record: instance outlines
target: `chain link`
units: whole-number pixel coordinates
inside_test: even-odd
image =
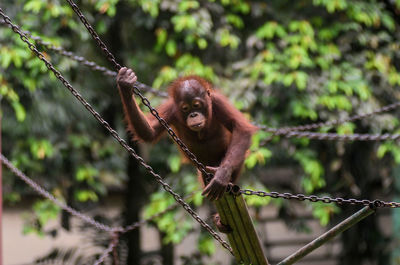
[[[302,194],[296,194],[296,195],[289,193],[270,192],[260,191],[255,191],[248,189],[244,189],[240,190],[240,194],[251,196],[265,197],[278,198],[282,198],[288,200],[293,200],[317,202],[330,203],[336,203],[340,205],[346,204],[357,205],[368,206],[380,208],[400,208],[400,202],[387,202],[380,200],[373,200],[375,201],[364,199],[363,200],[357,199],[348,199],[337,197],[339,198],[332,198],[327,196],[321,197],[314,195],[309,195],[309,196]]]
[[[14,25],[9,17],[3,13],[2,7],[0,10],[0,16],[3,17],[4,22],[10,26],[12,30],[20,36],[21,40],[27,44],[29,48],[40,60],[44,62],[47,68],[54,73],[54,74],[63,84],[96,119],[103,125],[120,144],[123,147],[146,169],[167,192],[171,194],[178,203],[205,229],[225,248],[230,251],[233,256],[233,251],[229,244],[225,241],[203,220],[201,218],[180,196],[172,190],[168,183],[164,182],[161,176],[154,171],[150,165],[146,164],[142,157],[141,157],[127,144],[125,140],[121,138],[115,130],[110,126],[108,122],[103,119],[100,114],[93,109],[93,108],[65,78],[61,74],[45,57],[28,39],[26,35],[20,30],[18,26]]]

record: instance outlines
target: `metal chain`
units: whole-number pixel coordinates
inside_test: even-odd
[[[117,246],[119,242],[119,236],[118,232],[113,231],[112,235],[111,233],[111,238],[112,238],[110,243],[106,250],[103,253],[95,262],[94,265],[99,265],[105,262],[106,259]]]
[[[37,192],[46,198],[50,200],[66,211],[80,219],[96,227],[101,230],[108,232],[115,231],[121,233],[126,233],[138,228],[143,225],[152,221],[157,218],[174,209],[178,207],[178,204],[173,204],[164,210],[138,222],[136,222],[128,226],[124,227],[117,227],[113,228],[109,226],[102,224],[70,207],[64,203],[57,199],[51,194],[45,190],[38,184],[14,166],[12,164],[5,156],[0,153],[0,162],[4,164],[8,169]],[[194,193],[185,197],[184,200],[186,200],[192,197]]]
[[[337,197],[339,198],[332,198],[327,196],[321,197],[315,196],[317,195],[312,195],[308,196],[303,194],[296,194],[296,195],[289,193],[270,192],[260,191],[255,191],[248,189],[244,189],[239,192],[244,195],[264,197],[279,198],[290,200],[292,199],[302,201],[307,200],[312,202],[335,203],[340,204],[338,205],[347,204],[369,206],[373,206],[381,208],[385,207],[386,208],[400,208],[400,202],[387,202],[379,200],[374,200],[374,201],[363,199],[364,200],[356,199],[348,199]]]
[[[146,169],[167,192],[171,194],[174,198],[184,209],[224,247],[230,251],[233,256],[233,251],[229,244],[220,237],[200,216],[182,199],[180,195],[174,192],[168,183],[164,182],[161,176],[154,171],[150,165],[146,164],[142,157],[141,157],[127,144],[125,140],[121,138],[117,132],[110,126],[108,122],[103,119],[100,114],[93,109],[93,108],[79,93],[44,56],[28,39],[26,35],[20,30],[18,26],[14,25],[9,17],[3,13],[2,7],[0,10],[0,15],[9,26],[11,26],[12,30],[20,36],[21,40],[27,44],[29,48],[40,60],[44,62],[47,68],[54,73],[54,74],[80,103],[103,125],[120,144],[123,147]]]
[[[214,175],[206,171],[205,165],[200,162],[197,158],[177,135],[164,119],[160,117],[159,113],[156,109],[152,107],[150,101],[143,95],[142,95],[138,86],[134,85],[133,88],[133,93],[140,97],[143,104],[149,109],[151,114],[155,117],[166,130],[168,133],[186,155],[204,175],[207,183],[212,179],[213,176]],[[117,71],[122,68],[116,61],[115,58],[102,41],[94,29],[90,24],[77,5],[71,0],[66,0],[70,5],[73,10],[87,29],[93,38],[106,56],[108,60],[112,63]]]
[[[400,139],[400,134],[360,134],[344,135],[340,135],[336,133],[319,133],[311,132],[289,131],[281,131],[277,130],[273,135],[278,136],[283,136],[287,138],[300,138],[304,137],[310,139],[320,140],[337,141],[380,141],[391,140],[395,141]],[[269,141],[271,137],[267,139]]]
[[[303,125],[290,127],[277,128],[273,128],[262,125],[258,125],[259,128],[268,132],[277,133],[281,135],[293,131],[301,131],[317,129],[322,127],[333,126],[341,124],[346,122],[350,122],[358,120],[378,114],[390,111],[400,107],[400,101],[395,103],[391,104],[378,109],[371,112],[353,116],[347,118],[329,121]]]
[[[110,233],[113,229],[112,227],[102,224],[94,220],[94,219],[83,214],[74,209],[58,199],[54,197],[54,196],[44,189],[38,184],[28,177],[22,172],[14,166],[12,164],[9,160],[0,153],[0,161],[13,173],[33,189],[44,197],[48,199],[72,215],[77,217],[82,220],[94,226],[99,229]]]
[[[72,52],[64,50],[62,47],[56,46],[49,42],[43,40],[39,37],[37,36],[33,36],[31,32],[25,30],[25,31],[22,32],[25,34],[33,40],[38,44],[43,46],[47,49],[58,53],[64,56],[80,63],[92,69],[92,70],[102,72],[104,75],[114,77],[118,74],[117,73],[108,69],[105,67],[97,65],[95,62],[87,60],[83,57],[77,55]]]
[[[90,68],[91,70],[98,71],[107,76],[113,77],[117,77],[117,72],[109,70],[106,67],[100,66],[94,62],[89,60],[70,51],[67,51],[61,47],[53,45],[52,43],[44,41],[40,37],[36,36],[32,36],[32,34],[28,31],[22,31],[32,39],[38,44],[43,46],[48,49],[58,53],[66,57],[84,65]],[[162,97],[166,97],[167,93],[155,89],[147,85],[140,82],[136,82],[140,89],[145,92],[149,92],[155,95]]]
[[[104,43],[100,38],[94,29],[90,24],[77,5],[71,0],[66,0],[69,4],[73,10],[78,16],[81,21],[87,29],[93,38],[106,56],[108,60],[112,63],[114,67],[117,71],[121,69],[122,68],[121,66],[116,60],[112,53],[108,50],[106,45]]]

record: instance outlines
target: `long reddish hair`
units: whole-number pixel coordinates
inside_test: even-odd
[[[176,96],[176,91],[180,86],[182,82],[190,80],[195,80],[201,84],[205,89],[208,94],[210,95],[210,94],[213,89],[213,88],[212,84],[203,78],[196,75],[187,75],[189,76],[184,76],[179,78],[175,80],[170,84],[168,88],[169,94],[172,98],[175,94]]]

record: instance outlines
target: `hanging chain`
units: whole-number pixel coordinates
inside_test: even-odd
[[[290,200],[294,200],[305,201],[305,200],[313,202],[334,203],[341,205],[345,204],[369,206],[374,206],[380,208],[400,208],[400,202],[387,202],[379,200],[374,200],[374,201],[363,199],[365,200],[355,199],[335,198],[327,197],[329,196],[320,197],[313,195],[308,196],[303,194],[296,194],[296,195],[289,193],[270,192],[260,191],[255,191],[248,189],[244,189],[239,192],[244,195],[264,197],[279,198]]]
[[[164,119],[160,117],[159,113],[156,109],[152,107],[150,101],[143,95],[142,95],[138,86],[134,85],[133,88],[133,93],[140,97],[143,104],[149,109],[151,114],[155,117],[166,130],[168,133],[186,155],[196,166],[203,174],[205,177],[206,182],[208,182],[212,179],[213,175],[205,170],[206,168],[189,149],[177,135]],[[82,22],[98,45],[106,56],[108,60],[112,63],[117,71],[121,69],[121,65],[116,62],[115,58],[112,54],[107,48],[94,29],[90,24],[77,5],[71,0],[66,0]]]
[[[54,197],[52,194],[45,190],[38,184],[14,166],[12,164],[7,158],[0,153],[0,162],[2,163],[15,175],[44,197],[48,199],[72,215],[96,227],[100,230],[108,232],[112,232],[113,231],[121,233],[126,233],[136,229],[143,225],[152,221],[162,216],[166,213],[178,207],[176,203],[171,205],[164,210],[157,213],[153,215],[148,218],[142,220],[125,227],[117,227],[113,228],[109,226],[100,223],[96,221],[92,218],[85,215],[70,207],[63,202]],[[187,200],[194,196],[194,192],[183,199]]]
[[[9,17],[3,13],[2,7],[0,10],[0,15],[3,19],[12,29],[16,33],[20,36],[21,40],[27,44],[29,48],[40,60],[44,62],[47,68],[54,73],[54,74],[71,93],[76,98],[111,134],[120,144],[123,147],[146,169],[167,192],[171,194],[174,198],[184,209],[224,247],[233,254],[232,249],[227,242],[222,239],[219,234],[216,233],[181,197],[181,196],[173,191],[169,184],[165,182],[159,174],[155,173],[151,166],[145,163],[145,161],[127,144],[125,140],[121,138],[117,132],[110,126],[108,122],[103,119],[100,114],[93,109],[93,108],[78,92],[45,57],[29,40],[25,34],[20,30],[18,26],[14,25]]]
[[[77,5],[71,0],[66,0],[74,11],[78,16],[81,21],[87,29],[93,38],[106,56],[109,61],[113,64],[114,68],[118,71],[122,68],[121,66],[116,60],[112,53],[108,50],[106,45],[104,43],[100,38],[94,29],[90,24]]]
[[[111,241],[108,247],[107,248],[99,258],[95,261],[94,265],[99,265],[105,262],[106,258],[114,251],[114,264],[115,264],[117,260],[115,251],[119,242],[119,233],[115,231],[114,230],[111,234]]]
[[[287,138],[300,138],[304,137],[310,139],[318,140],[339,141],[382,141],[391,140],[395,141],[400,139],[400,134],[360,134],[342,135],[335,133],[319,133],[311,132],[289,131],[283,131],[277,130],[279,131],[274,132],[272,136],[283,136]],[[269,141],[271,137],[267,139]]]
[[[75,54],[72,52],[64,50],[62,47],[56,46],[49,42],[43,40],[39,37],[37,36],[33,36],[31,32],[27,31],[23,31],[24,35],[25,34],[33,40],[38,44],[43,46],[47,49],[59,53],[59,54],[78,62],[92,69],[92,70],[102,72],[104,75],[114,77],[118,74],[117,73],[108,69],[105,67],[97,65],[95,62],[87,60],[83,57]]]
[[[304,125],[289,127],[277,128],[273,128],[262,125],[258,126],[259,128],[268,132],[277,133],[282,135],[291,131],[301,131],[317,129],[322,127],[333,126],[362,119],[379,114],[393,110],[400,107],[400,101],[395,103],[391,104],[378,109],[371,112],[353,116],[347,118],[335,120]]]
[[[54,196],[44,189],[38,184],[28,177],[22,172],[12,165],[10,161],[0,153],[0,159],[3,164],[13,173],[33,189],[44,197],[48,199],[58,206],[72,215],[77,217],[82,220],[92,225],[101,230],[108,232],[112,231],[113,229],[112,227],[102,224],[72,208],[63,202],[56,198]],[[1,7],[0,10],[1,13]]]
[[[343,141],[374,141],[397,140],[400,138],[400,134],[362,134],[342,135],[335,133],[325,133],[307,132],[304,130],[310,130],[317,129],[322,127],[338,125],[344,123],[358,120],[378,114],[390,111],[400,107],[400,102],[397,102],[378,109],[371,112],[353,116],[347,118],[329,121],[303,125],[291,127],[275,128],[268,127],[264,125],[256,125],[261,129],[268,132],[272,132],[272,135],[262,141],[261,145],[268,143],[275,136],[283,136],[287,138],[305,138],[317,140],[326,140],[330,141],[334,140]]]

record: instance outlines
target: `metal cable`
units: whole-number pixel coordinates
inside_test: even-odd
[[[400,134],[357,134],[357,133],[349,135],[342,135],[335,133],[319,133],[311,132],[289,131],[281,131],[277,130],[272,136],[282,136],[286,138],[305,138],[317,140],[340,141],[382,141],[391,140],[395,141],[400,139]]]
[[[181,196],[173,191],[169,184],[165,182],[159,174],[155,173],[151,166],[145,163],[145,161],[129,146],[109,124],[109,123],[102,118],[100,114],[93,109],[93,108],[79,93],[45,57],[29,40],[25,34],[20,30],[18,26],[14,25],[9,17],[3,12],[2,8],[0,8],[0,16],[3,17],[4,22],[10,26],[12,30],[20,36],[21,40],[27,44],[29,49],[43,62],[44,62],[47,68],[54,73],[54,74],[80,103],[103,125],[120,144],[123,147],[146,169],[167,192],[171,194],[178,203],[205,229],[225,248],[230,251],[233,256],[232,249],[227,242],[222,239],[219,234],[216,233],[181,197]],[[165,121],[160,118],[160,122]],[[146,100],[148,101],[143,95],[142,97]]]
[[[341,205],[345,204],[369,206],[374,205],[375,207],[386,208],[400,208],[400,202],[387,202],[379,200],[375,200],[373,201],[365,199],[362,200],[358,199],[348,199],[337,197],[339,198],[332,198],[327,196],[321,197],[315,196],[317,195],[312,195],[308,196],[303,194],[296,194],[296,195],[289,193],[270,192],[260,191],[255,191],[248,189],[243,189],[238,192],[244,195],[263,197],[280,198],[290,200],[292,199],[302,201],[307,200],[312,202],[335,203]]]

